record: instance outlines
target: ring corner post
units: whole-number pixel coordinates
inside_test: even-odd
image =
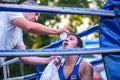
[[[120,11],[119,12],[120,6],[120,0],[108,0],[104,6],[103,9],[111,10],[112,8],[115,12],[115,17],[100,17],[100,21],[99,26],[100,26],[99,31],[100,47],[103,48],[113,48],[117,47],[120,48],[120,18],[119,14],[116,14],[119,13]],[[120,54],[117,54],[114,53],[110,54],[105,54],[101,55],[103,56],[105,68],[107,75],[108,80],[116,80],[120,79],[120,67],[119,69],[120,65]],[[118,8],[118,12],[116,13],[116,11]]]

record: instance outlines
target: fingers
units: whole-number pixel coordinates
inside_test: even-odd
[[[71,27],[67,27],[68,30],[71,31]]]
[[[58,30],[58,34],[65,32],[68,34],[66,35],[69,35],[71,30],[71,28],[69,27],[65,28],[62,28]]]
[[[61,58],[60,57],[56,57],[54,63],[56,66],[61,63]]]
[[[70,34],[71,28],[69,27],[67,27],[65,31],[67,34],[67,38]]]
[[[65,31],[67,34],[68,36],[70,33],[71,29],[72,28],[68,27],[64,29],[67,29]]]
[[[61,63],[61,57],[59,56],[53,56],[49,57],[49,62],[50,62],[55,59],[54,63],[56,66]]]
[[[51,61],[57,57],[55,56],[51,56],[50,58],[49,56],[49,61]]]

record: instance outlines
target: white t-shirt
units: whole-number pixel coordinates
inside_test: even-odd
[[[0,49],[4,50],[5,49],[12,49],[17,45],[24,45],[23,40],[23,34],[21,29],[13,24],[12,25],[12,20],[19,17],[23,17],[24,18],[23,14],[20,12],[0,12]]]

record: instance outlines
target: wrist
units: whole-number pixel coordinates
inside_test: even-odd
[[[47,58],[47,64],[51,61],[50,58]]]
[[[52,34],[59,35],[59,33],[60,33],[58,29],[54,29],[54,33]]]

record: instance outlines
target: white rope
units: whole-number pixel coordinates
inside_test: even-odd
[[[31,6],[23,5],[9,4],[0,4],[0,11],[7,11],[22,12],[40,12],[49,13],[53,13],[68,14],[76,14],[87,15],[91,15],[96,16],[94,15],[103,16],[111,16],[111,17],[115,16],[114,11],[110,10],[100,10],[92,9],[82,8],[78,8],[64,7],[50,6]],[[15,8],[19,10],[15,10],[12,8]],[[4,9],[2,8],[8,8],[6,9],[2,10]],[[120,16],[120,13],[119,14]]]
[[[23,76],[11,78],[7,78],[6,80],[27,80],[31,79],[36,78],[36,73],[31,73],[33,74],[30,74]],[[42,72],[39,72],[39,74],[42,74]]]
[[[51,56],[55,55],[53,56],[62,55],[77,55],[84,54],[82,55],[87,54],[105,54],[116,53],[120,53],[120,48],[115,49],[107,48],[108,49],[102,48],[97,48],[91,49],[93,48],[88,49],[90,48],[86,49],[77,48],[69,49],[62,49],[56,48],[58,49],[54,48],[56,49],[46,49],[32,50],[33,49],[29,50],[0,50],[0,57],[7,56],[13,56],[11,57],[16,56]]]
[[[17,58],[12,59],[1,64],[0,67],[12,64],[19,61],[19,60],[18,56]]]

